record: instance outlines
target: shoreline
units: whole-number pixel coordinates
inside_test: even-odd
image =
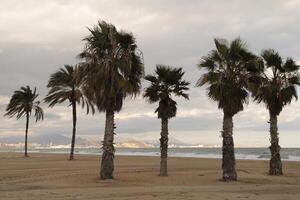
[[[222,159],[222,155],[218,150],[220,151],[220,149],[214,148],[200,148],[196,149],[192,148],[185,148],[191,150],[198,150],[198,152],[192,152],[180,151],[180,148],[170,148],[168,157],[179,158],[191,158],[214,159]],[[270,158],[268,156],[269,152],[267,148],[237,148],[237,152],[235,154],[236,160],[252,160],[269,161]],[[118,156],[133,156],[137,157],[141,156],[152,157],[160,157],[160,153],[158,148],[117,148],[115,155]],[[30,149],[27,153],[48,154],[69,154],[69,148],[65,148],[63,149],[47,149],[35,149],[37,150]],[[76,150],[75,148],[75,155],[94,155],[101,156],[100,148],[85,148],[83,149],[79,148]],[[300,147],[298,151],[296,156],[294,155],[282,155],[282,161],[291,161],[300,162]],[[7,150],[0,149],[0,153],[23,153],[23,149],[19,149]],[[256,150],[261,149],[263,151],[257,151],[261,154],[246,153],[242,153],[238,150],[250,150]],[[210,152],[204,153],[200,151],[206,151],[207,149],[216,151],[214,153]],[[294,150],[295,148],[284,148],[286,149],[290,149]],[[85,151],[87,150],[93,150],[91,151]],[[151,149],[153,151],[147,151]]]
[[[220,161],[223,159],[221,158],[203,157],[199,157],[179,156],[168,156],[168,158],[181,159],[190,159],[209,160],[216,160]],[[64,155],[67,159],[69,155],[69,154],[65,152],[32,152],[28,151],[29,157],[29,159],[31,154],[39,156],[46,155]],[[140,158],[138,157],[145,158],[160,158],[160,155],[125,155],[115,154],[115,157],[131,157]],[[101,157],[102,154],[94,154],[78,153],[74,153],[74,157],[76,161],[76,156],[82,157],[86,156],[90,156]],[[24,157],[24,152],[4,152],[0,151],[0,156],[1,158],[1,154],[14,154],[21,155],[18,157]],[[238,159],[236,158],[237,161],[264,161],[269,162],[269,159]],[[282,162],[286,163],[284,162],[299,163],[300,165],[300,161],[298,160],[290,160],[282,159]]]

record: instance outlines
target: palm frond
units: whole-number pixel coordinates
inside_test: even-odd
[[[268,67],[273,67],[278,70],[282,70],[282,59],[278,52],[276,52],[276,51],[272,49],[267,49],[269,50],[263,50],[261,54],[261,55],[265,62],[267,68]]]

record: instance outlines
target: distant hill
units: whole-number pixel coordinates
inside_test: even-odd
[[[36,144],[44,146],[70,145],[71,139],[70,137],[65,136],[61,134],[45,134],[43,135],[29,136],[28,141],[29,144]],[[118,148],[143,148],[160,147],[159,139],[153,140],[138,140],[131,138],[127,138],[117,137],[114,145]],[[97,138],[89,138],[85,139],[85,138],[76,137],[76,145],[79,145],[83,147],[101,147],[101,140]],[[9,136],[7,137],[0,137],[0,145],[7,144],[24,144],[24,136]],[[171,137],[169,139],[169,147],[191,147],[195,146],[181,141],[175,138]],[[204,145],[199,145],[200,147]]]
[[[115,146],[118,148],[149,148],[154,146],[150,144],[148,144],[142,141],[138,141],[133,139],[127,139],[121,138],[117,140],[119,141],[115,143]]]
[[[191,146],[191,144],[185,143],[173,137],[169,137],[169,139],[168,143],[169,147],[174,147],[187,146]],[[145,141],[146,144],[153,146],[158,147],[160,146],[159,139],[159,137],[157,140],[153,141],[154,140],[149,141]]]
[[[30,136],[28,139],[28,143],[34,143],[44,145],[54,144],[57,145],[66,145],[70,144],[70,138],[62,135],[60,134],[46,134],[44,135]],[[24,141],[24,136],[9,136],[7,137],[0,137],[0,143],[13,144],[23,143]],[[79,137],[77,137],[76,140],[76,144],[85,144],[86,142],[86,140]]]

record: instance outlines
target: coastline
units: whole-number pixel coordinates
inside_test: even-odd
[[[209,158],[222,159],[222,152],[221,148],[207,148],[203,147],[199,148],[175,148],[173,147],[168,149],[168,156],[171,157],[204,158]],[[270,160],[270,150],[266,147],[261,147],[259,148],[235,148],[235,156],[237,160]],[[160,156],[160,152],[159,147],[153,148],[123,148],[117,147],[115,154],[118,156],[153,156],[155,157]],[[282,160],[287,161],[300,161],[300,148],[281,148],[281,156]],[[35,153],[46,153],[68,154],[71,148],[52,148],[46,147],[44,148],[30,148],[28,152]],[[86,147],[82,148],[78,146],[75,150],[75,154],[82,155],[101,155],[101,147]],[[0,153],[13,152],[22,153],[24,150],[21,148],[0,148]]]

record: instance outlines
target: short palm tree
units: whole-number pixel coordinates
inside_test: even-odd
[[[208,55],[202,58],[198,66],[204,72],[198,81],[196,86],[208,85],[207,92],[208,97],[214,101],[218,102],[218,108],[223,110],[223,128],[222,132],[223,142],[222,152],[223,158],[222,157],[223,180],[226,181],[232,181],[237,180],[237,176],[235,166],[234,144],[233,137],[233,116],[244,109],[244,104],[248,102],[247,81],[249,77],[249,70],[253,68],[256,58],[253,54],[249,52],[245,44],[241,39],[237,38],[229,44],[224,40],[214,39],[216,49],[211,51]]]
[[[36,122],[40,120],[43,120],[44,117],[42,108],[39,106],[40,102],[36,100],[39,95],[38,94],[36,90],[36,87],[32,92],[31,87],[27,86],[25,87],[21,87],[20,90],[15,91],[11,98],[6,110],[5,116],[11,117],[16,116],[17,119],[19,119],[23,116],[26,116],[26,120],[25,139],[25,157],[28,157],[27,148],[28,131],[29,125],[30,115],[31,117],[32,112],[34,112],[34,116],[36,120]]]
[[[81,67],[83,72],[81,76],[83,79],[83,87],[86,95],[92,103],[96,105],[99,111],[100,112],[106,112],[106,119],[104,137],[102,149],[103,150],[100,175],[101,179],[113,179],[114,163],[114,131],[115,127],[114,118],[114,114],[122,109],[123,101],[127,96],[134,96],[140,92],[141,86],[141,79],[143,75],[143,65],[141,59],[141,55],[138,50],[135,40],[132,34],[122,31],[118,31],[114,26],[103,21],[99,21],[95,28],[89,29],[90,35],[84,39],[86,43],[84,51],[79,56],[84,59]]]
[[[81,90],[80,85],[81,87],[81,82],[74,78],[78,67],[74,67],[69,65],[65,65],[64,68],[60,68],[60,70],[56,72],[51,75],[47,86],[50,90],[45,98],[45,102],[49,103],[49,107],[53,107],[58,103],[69,102],[72,107],[73,121],[73,128],[71,145],[71,149],[69,159],[72,160],[74,159],[74,151],[75,143],[76,127],[77,117],[76,104],[81,103],[83,107],[86,102],[87,108],[88,113],[90,106],[86,100]]]
[[[297,96],[296,85],[300,85],[299,75],[298,71],[299,67],[293,59],[289,58],[284,62],[280,55],[275,50],[269,49],[271,50],[264,50],[261,55],[262,59],[258,68],[258,73],[254,75],[251,89],[254,100],[258,102],[258,103],[263,102],[266,106],[269,111],[270,122],[270,137],[271,147],[270,145],[271,156],[269,170],[269,175],[282,175],[282,165],[280,153],[280,148],[279,143],[277,121],[277,117],[280,113],[285,105],[292,103],[291,102],[294,96],[297,100]]]
[[[160,172],[160,176],[167,176],[167,170],[168,136],[168,120],[171,118],[176,116],[177,108],[177,103],[172,99],[172,95],[184,97],[186,99],[188,99],[188,95],[189,94],[185,93],[188,89],[189,82],[182,80],[184,73],[181,68],[172,68],[167,66],[161,65],[156,65],[155,75],[148,75],[144,78],[152,84],[148,87],[147,87],[143,96],[151,103],[159,102],[159,105],[155,111],[158,115],[161,120],[161,132],[160,145],[161,153]]]

